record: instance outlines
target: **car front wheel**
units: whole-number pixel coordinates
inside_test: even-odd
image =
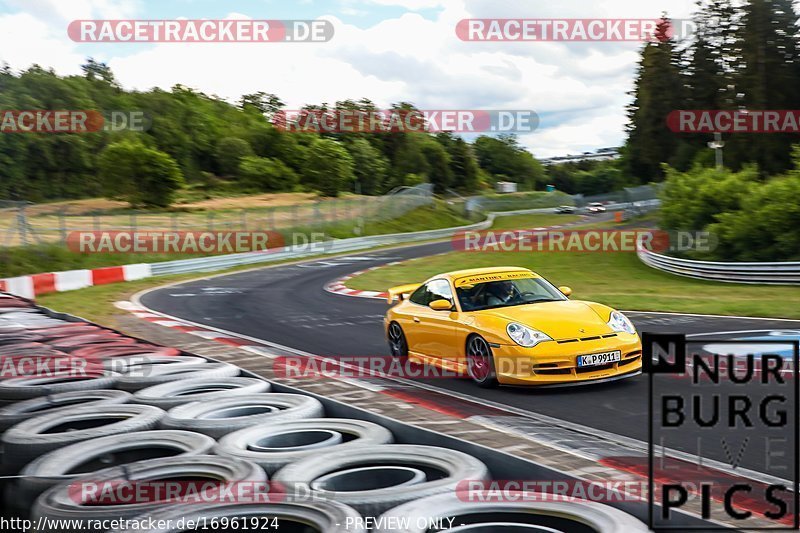
[[[472,380],[481,387],[490,388],[497,385],[497,380],[495,371],[493,354],[489,345],[482,337],[475,335],[468,339],[466,352],[468,373]]]

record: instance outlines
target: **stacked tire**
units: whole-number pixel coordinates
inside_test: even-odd
[[[148,531],[141,523],[160,523],[153,532],[232,529],[241,531],[270,529],[326,533],[380,531],[423,532],[432,523],[450,524],[452,532],[570,531],[646,531],[637,520],[606,506],[580,501],[570,508],[528,503],[482,508],[465,502],[456,495],[465,482],[491,479],[487,465],[466,453],[442,447],[395,443],[395,436],[386,427],[364,420],[327,417],[322,402],[309,395],[273,392],[270,382],[243,374],[240,368],[135,339],[93,324],[54,318],[28,301],[0,293],[0,439],[2,446],[0,473],[8,476],[2,489],[5,515],[33,519],[63,520],[60,527],[49,521],[51,531],[107,531],[97,524],[116,524],[114,531]],[[17,375],[31,360],[49,371],[43,375]],[[412,515],[420,520],[402,521]]]

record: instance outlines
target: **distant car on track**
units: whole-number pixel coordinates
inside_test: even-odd
[[[576,208],[573,206],[566,205],[562,205],[555,208],[556,213],[570,214],[575,212]]]
[[[634,326],[622,313],[599,303],[569,300],[570,287],[556,287],[535,272],[519,267],[495,267],[448,272],[435,276],[421,284],[403,285],[389,289],[389,302],[398,296],[401,302],[389,309],[383,320],[392,355],[468,374],[478,385],[560,385],[613,380],[640,374],[642,364],[642,344]]]
[[[604,204],[600,202],[592,202],[587,205],[587,208],[588,212],[593,213],[598,213],[605,212],[606,208]]]

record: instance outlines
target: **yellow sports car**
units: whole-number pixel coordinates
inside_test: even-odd
[[[602,304],[567,299],[572,290],[568,287],[556,287],[539,275],[527,269],[511,267],[495,267],[451,272],[434,276],[422,284],[406,285],[390,288],[388,298],[390,305],[397,296],[400,302],[389,309],[384,322],[392,355],[466,374],[481,386],[573,384],[613,380],[640,374],[642,365],[641,341],[632,323],[621,313]]]

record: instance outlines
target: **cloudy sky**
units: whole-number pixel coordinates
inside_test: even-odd
[[[307,103],[333,102],[348,98],[370,97],[380,108],[399,101],[410,101],[423,109],[533,109],[542,119],[538,131],[519,138],[537,157],[557,156],[621,144],[624,139],[625,111],[641,44],[617,42],[463,42],[455,34],[456,23],[463,18],[656,18],[664,11],[674,18],[689,18],[695,0],[482,0],[145,0],[0,0],[0,59],[18,71],[36,63],[62,74],[77,74],[88,56],[107,63],[125,88],[144,90],[157,86],[165,89],[180,83],[235,102],[243,94],[259,91],[275,93],[293,110]],[[78,19],[181,19],[251,18],[256,19],[327,19],[335,26],[335,37],[328,43],[75,43],[66,35],[69,22]]]

